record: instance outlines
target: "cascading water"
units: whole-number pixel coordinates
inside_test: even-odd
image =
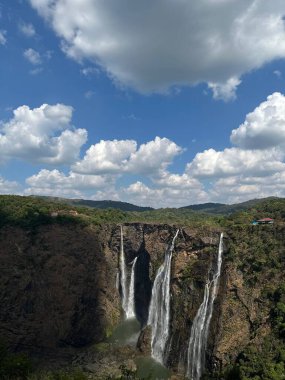
[[[135,316],[135,269],[137,258],[138,257],[136,257],[133,262],[132,266],[130,283],[129,288],[128,296],[126,314],[126,319],[135,318],[136,314]]]
[[[175,241],[180,230],[178,229],[173,239],[170,247],[166,252],[164,262],[158,270],[152,289],[152,296],[149,310],[148,325],[151,325],[152,329],[152,333],[151,350],[153,358],[162,364],[164,363],[166,346],[168,340],[169,334],[170,308],[170,288],[171,266],[171,262]]]
[[[217,266],[211,280],[209,275],[205,288],[203,301],[199,308],[192,325],[187,355],[187,366],[186,377],[192,380],[200,380],[204,367],[205,355],[210,323],[212,317],[214,301],[217,295],[219,279],[221,271],[223,246],[223,234],[221,232],[218,253]]]
[[[127,311],[127,284],[126,269],[125,258],[124,249],[123,230],[122,225],[121,227],[121,234],[120,253],[120,279],[121,291],[122,303],[122,307],[126,315]]]

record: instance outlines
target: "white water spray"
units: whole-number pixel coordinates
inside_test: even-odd
[[[137,258],[138,257],[136,257],[133,262],[132,266],[130,283],[129,288],[126,313],[126,318],[128,319],[135,318],[136,314],[135,316],[135,269]]]
[[[210,273],[205,288],[203,301],[199,308],[192,325],[187,355],[187,366],[186,377],[192,380],[200,380],[204,367],[205,357],[205,353],[211,319],[212,317],[214,301],[217,295],[219,279],[221,271],[223,246],[223,234],[221,232],[218,253],[217,267],[211,280],[210,277]]]
[[[171,266],[171,262],[175,241],[180,230],[177,230],[170,247],[166,252],[164,262],[159,268],[152,289],[152,296],[149,310],[148,325],[151,325],[152,329],[152,338],[151,345],[152,357],[159,362],[163,364],[165,359],[165,352],[169,334],[170,308],[170,288]]]
[[[121,227],[121,234],[120,253],[120,277],[121,291],[122,303],[122,307],[126,315],[127,309],[127,284],[126,269],[125,258],[124,249],[123,230],[122,225]]]

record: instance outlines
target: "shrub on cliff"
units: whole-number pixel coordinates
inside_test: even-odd
[[[81,370],[77,369],[76,370],[67,372],[63,370],[54,372],[41,372],[30,375],[27,379],[28,380],[87,380],[87,377]]]
[[[32,366],[30,361],[25,354],[14,354],[9,352],[4,344],[0,342],[0,379],[6,380],[15,379],[19,379],[23,380],[27,378],[29,374],[32,370]]]

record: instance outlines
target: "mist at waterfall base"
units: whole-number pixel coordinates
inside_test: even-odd
[[[199,380],[201,377],[204,369],[205,361],[205,355],[207,344],[210,323],[212,317],[214,301],[217,295],[222,262],[223,242],[223,234],[221,232],[216,267],[213,273],[209,272],[208,279],[205,286],[203,301],[199,308],[192,325],[189,342],[187,356],[187,368],[186,377],[192,380]]]

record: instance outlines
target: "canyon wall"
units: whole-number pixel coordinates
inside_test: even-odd
[[[118,273],[120,245],[120,225],[108,225],[91,227],[54,224],[30,230],[13,227],[1,227],[0,232],[0,338],[16,351],[27,351],[33,354],[70,347],[76,348],[103,341],[112,331],[122,317],[120,290],[116,285]],[[248,228],[225,231],[223,261],[219,290],[214,305],[213,317],[211,322],[206,357],[208,371],[220,370],[235,360],[243,349],[250,344],[261,345],[263,340],[271,331],[270,319],[271,305],[266,295],[266,286],[275,286],[282,277],[281,267],[273,263],[271,270],[263,265],[257,268],[252,265],[259,265],[258,244],[263,247],[271,239],[276,262],[283,261],[278,256],[280,252],[284,255],[283,228],[264,227],[258,229]],[[173,253],[171,277],[171,321],[167,363],[170,368],[181,373],[185,371],[187,349],[192,322],[203,299],[204,289],[208,274],[217,258],[220,230],[213,228],[180,228]],[[125,254],[129,275],[132,261],[138,256],[135,277],[135,301],[137,317],[143,328],[147,321],[152,285],[158,268],[163,261],[165,252],[179,226],[133,223],[123,225]],[[147,352],[147,342],[141,337],[146,345],[139,350]]]

